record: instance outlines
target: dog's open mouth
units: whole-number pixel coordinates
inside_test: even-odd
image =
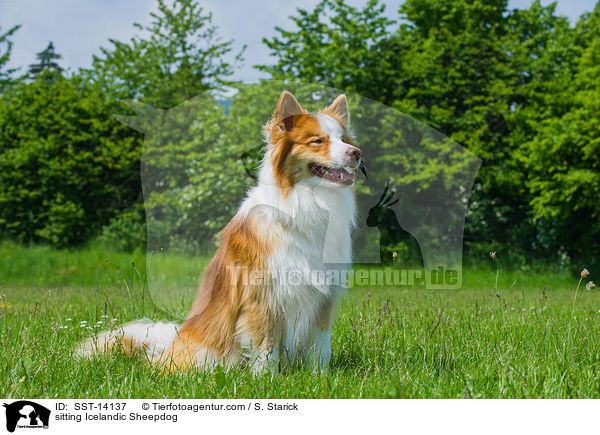
[[[327,167],[314,163],[309,166],[310,171],[315,175],[337,184],[349,185],[353,184],[355,177],[355,173],[350,172],[343,168],[335,168]]]

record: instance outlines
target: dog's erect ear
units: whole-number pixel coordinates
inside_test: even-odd
[[[345,128],[349,125],[350,117],[348,107],[347,99],[345,95],[341,93],[334,101],[331,105],[321,112],[325,114],[331,115],[339,119]]]
[[[289,130],[293,127],[293,120],[294,116],[306,113],[292,94],[288,91],[283,91],[281,95],[273,116],[274,119],[279,123],[284,123],[286,129]]]

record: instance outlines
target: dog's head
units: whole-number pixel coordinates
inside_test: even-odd
[[[266,126],[269,142],[269,152],[267,156],[270,160],[275,180],[279,187],[286,191],[301,182],[319,182],[334,187],[343,188],[354,185],[355,171],[360,164],[361,150],[356,147],[348,129],[349,125],[349,115],[346,95],[341,95],[329,106],[315,114],[308,114],[290,92],[284,91],[281,95],[272,119]]]

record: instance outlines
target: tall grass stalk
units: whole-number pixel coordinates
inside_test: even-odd
[[[575,307],[576,297],[577,299],[578,290],[580,286],[583,279],[583,275],[582,274],[577,285],[573,299],[571,313],[571,317],[573,317]]]

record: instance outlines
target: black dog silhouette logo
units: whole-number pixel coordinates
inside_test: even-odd
[[[48,428],[50,415],[51,411],[43,406],[31,401],[21,400],[23,401],[17,401],[10,404],[2,404],[6,409],[6,427],[9,432],[14,432],[16,428]]]

